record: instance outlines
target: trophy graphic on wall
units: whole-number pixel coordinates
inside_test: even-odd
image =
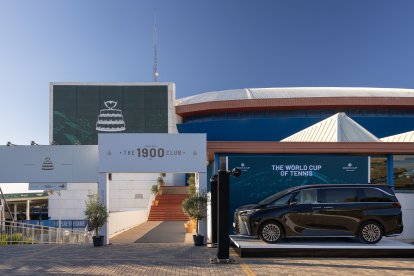
[[[122,113],[122,111],[118,109],[115,109],[117,102],[115,101],[109,100],[111,101],[105,101],[104,103],[107,108],[108,109],[101,109],[99,114],[97,123],[96,124],[96,131],[111,132],[117,132],[124,131],[126,130],[125,125],[124,119]]]
[[[54,170],[53,162],[52,162],[50,157],[46,157],[42,163],[42,168],[40,169],[45,170]]]

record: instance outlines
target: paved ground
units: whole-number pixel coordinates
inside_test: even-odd
[[[358,259],[336,258],[239,258],[235,252],[231,250],[231,257],[236,260],[238,264],[210,264],[208,259],[216,257],[216,249],[209,249],[205,247],[196,247],[192,245],[191,234],[186,234],[186,240],[182,243],[133,243],[138,239],[157,227],[162,222],[148,222],[121,234],[111,239],[112,245],[97,248],[90,245],[24,245],[0,246],[0,275],[54,275],[58,274],[73,275],[238,275],[304,275],[308,276],[339,275],[371,276],[390,275],[414,275],[414,259]]]
[[[99,248],[88,245],[20,245],[4,247],[0,247],[0,275],[47,275],[52,274],[85,275],[308,275],[377,275],[414,275],[414,259],[366,259],[292,258],[238,258],[232,251],[232,255],[240,264],[223,264],[217,265],[209,264],[209,258],[215,257],[216,249],[209,249],[205,247],[196,247],[190,244],[163,244],[136,243],[132,244],[116,244]]]
[[[184,243],[186,234],[182,221],[163,221],[163,222],[143,236],[135,241],[135,243]]]

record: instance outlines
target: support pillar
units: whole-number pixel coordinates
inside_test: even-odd
[[[216,246],[217,244],[217,226],[218,228],[217,221],[217,214],[218,210],[217,206],[218,188],[217,175],[215,175],[210,179],[211,187],[211,199],[210,203],[211,213],[211,226],[210,224],[211,230],[211,242],[212,246]]]
[[[393,156],[392,154],[388,154],[387,157],[387,179],[388,185],[393,191],[394,189],[394,167]]]
[[[17,221],[17,203],[14,203],[13,207],[14,205],[14,214],[13,212],[14,221]]]
[[[98,193],[100,202],[104,204],[106,208],[107,212],[109,212],[109,183],[108,174],[106,173],[99,173],[98,180]],[[108,222],[104,224],[104,225],[100,230],[100,235],[104,236],[104,245],[108,245],[109,243],[109,219],[108,217]]]
[[[26,220],[30,220],[31,219],[30,216],[30,200],[27,200],[26,203]]]
[[[198,188],[198,192],[201,193],[206,193],[207,189],[207,173],[196,173],[196,184]],[[198,232],[199,230],[199,235],[203,235],[205,238],[204,243],[206,242],[207,236],[207,222],[206,218],[205,218],[200,221],[199,222],[199,227]],[[198,186],[197,184],[198,182]]]

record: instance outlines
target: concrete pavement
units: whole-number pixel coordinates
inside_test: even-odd
[[[69,275],[239,275],[313,275],[317,276],[326,275],[377,275],[414,275],[414,259],[370,259],[330,258],[240,258],[232,249],[229,254],[239,263],[235,264],[210,264],[208,259],[216,257],[216,249],[210,249],[206,247],[193,247],[191,234],[187,234],[184,243],[133,243],[138,239],[159,225],[161,222],[149,222],[125,232],[111,239],[112,244],[104,247],[94,247],[90,244],[84,245],[20,245],[0,246],[0,275],[54,275],[58,274]]]
[[[385,259],[307,258],[245,258],[241,259],[231,250],[231,256],[237,260],[240,264],[225,264],[215,265],[209,263],[209,258],[215,257],[216,249],[209,249],[205,247],[196,247],[190,244],[161,244],[136,243],[132,244],[117,244],[96,248],[91,245],[17,245],[0,247],[0,275],[49,275],[54,274],[77,275],[308,275],[414,275],[414,263],[412,259]]]

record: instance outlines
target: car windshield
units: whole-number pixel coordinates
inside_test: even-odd
[[[258,203],[260,205],[266,205],[271,203],[277,199],[280,198],[285,195],[289,193],[294,190],[296,189],[294,188],[289,188],[291,189],[284,190],[275,194],[274,194],[263,200]]]

